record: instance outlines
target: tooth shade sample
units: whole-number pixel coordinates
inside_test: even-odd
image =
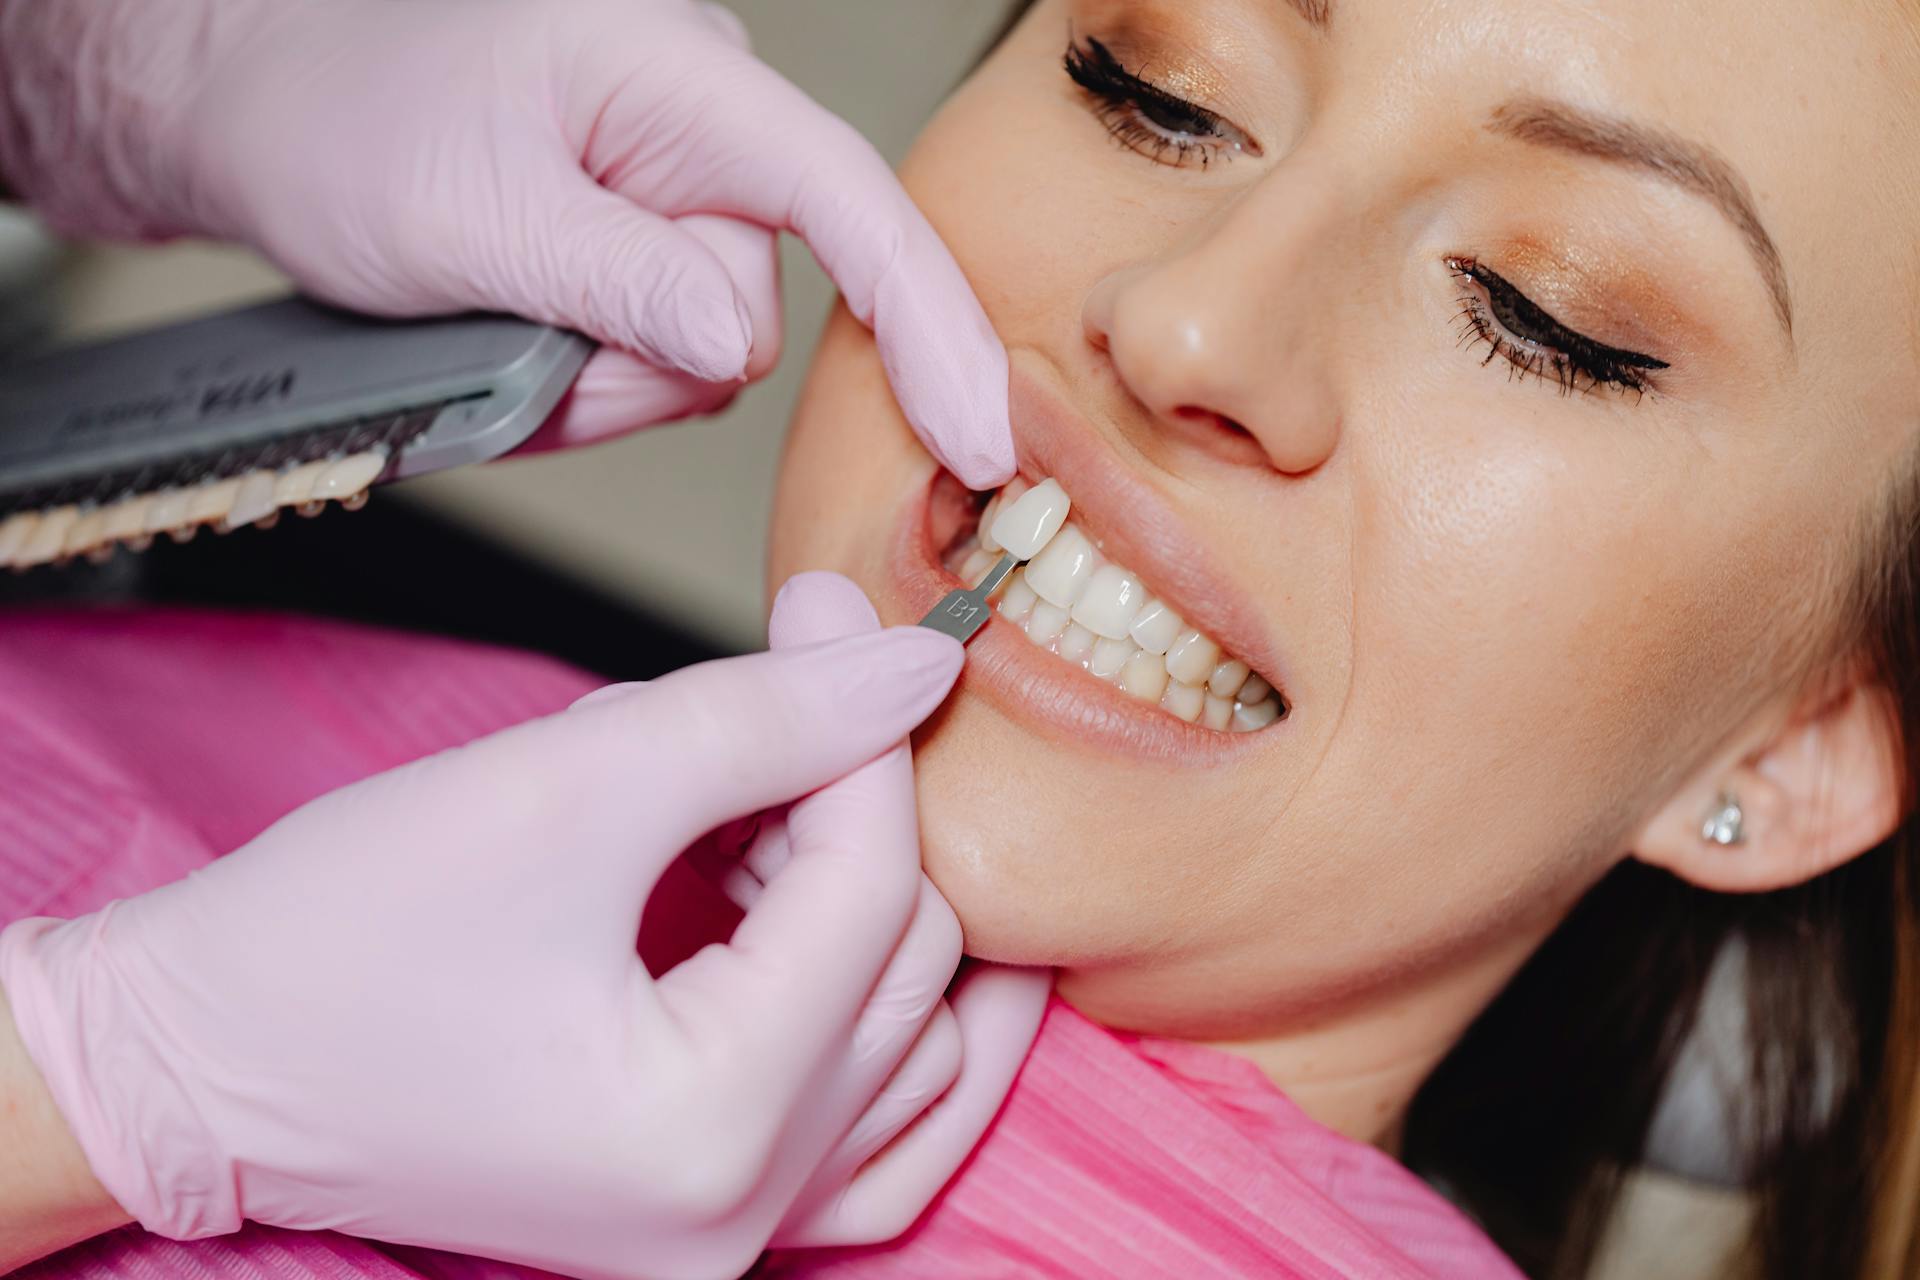
[[[1198,686],[1206,682],[1219,659],[1218,646],[1211,640],[1195,630],[1189,629],[1181,634],[1167,650],[1166,663],[1169,673],[1175,680]]]
[[[153,499],[152,494],[143,494],[123,499],[105,510],[104,537],[115,540],[132,539],[142,536],[145,532],[145,520]]]
[[[1027,621],[1027,633],[1030,639],[1043,646],[1048,645],[1057,638],[1069,623],[1067,610],[1044,599],[1038,599],[1032,608]]]
[[[275,501],[278,506],[296,506],[310,502],[317,479],[331,464],[323,460],[300,465],[280,475],[276,482]]]
[[[1244,704],[1253,704],[1265,699],[1271,691],[1270,684],[1257,674],[1250,674],[1240,688],[1236,696],[1238,701]]]
[[[189,500],[188,490],[168,489],[155,494],[147,508],[143,531],[149,534],[164,532],[185,523]]]
[[[1021,494],[997,513],[989,534],[995,543],[1022,560],[1030,560],[1060,532],[1070,508],[1070,500],[1056,481],[1048,479]]]
[[[988,500],[981,512],[977,527],[977,539],[981,548],[991,553],[1004,549],[991,537],[991,526],[1001,507],[1003,492],[996,492]]]
[[[1141,650],[1129,639],[1100,638],[1094,645],[1088,663],[1088,670],[1097,677],[1112,680],[1118,676],[1132,656]]]
[[[0,568],[13,563],[23,548],[38,520],[38,513],[22,512],[9,517],[4,523],[0,523]]]
[[[1200,722],[1207,728],[1224,731],[1229,728],[1234,709],[1234,704],[1231,699],[1208,693],[1205,697]]]
[[[1184,620],[1161,601],[1148,599],[1130,625],[1128,634],[1143,649],[1152,654],[1164,654],[1185,628]]]
[[[340,500],[348,498],[369,486],[385,470],[386,458],[385,450],[374,450],[349,456],[331,464],[319,474],[313,486],[312,497],[317,500],[328,499]]]
[[[1201,688],[1175,680],[1169,683],[1161,700],[1162,707],[1182,720],[1192,723],[1197,720],[1204,709],[1205,693]]]
[[[1168,684],[1168,676],[1162,659],[1155,654],[1139,650],[1129,659],[1121,672],[1121,688],[1127,693],[1148,702],[1159,702]]]
[[[186,516],[189,521],[199,523],[210,523],[220,520],[226,516],[240,487],[240,479],[235,477],[204,484],[189,492]]]
[[[105,509],[95,508],[80,515],[68,530],[61,554],[70,556],[83,554],[104,541]]]
[[[1095,565],[1095,552],[1090,541],[1076,528],[1068,526],[1061,529],[1027,566],[1027,580],[1040,597],[1064,609],[1071,609],[1092,578]]]
[[[1251,673],[1247,664],[1236,659],[1224,659],[1215,666],[1207,681],[1208,690],[1216,696],[1233,701]]]
[[[1277,719],[1279,707],[1276,700],[1268,698],[1250,705],[1242,704],[1235,709],[1233,717],[1233,730],[1237,732],[1251,731],[1266,727]]]
[[[254,471],[242,479],[226,519],[227,526],[235,528],[251,524],[272,514],[278,508],[275,500],[276,476],[269,471]]]
[[[45,512],[30,532],[14,561],[25,567],[49,562],[60,556],[64,548],[66,535],[80,515],[76,505],[68,505]]]
[[[1070,662],[1084,664],[1090,657],[1098,637],[1086,628],[1076,623],[1071,623],[1062,634],[1057,651],[1060,657]]]
[[[1012,572],[1002,593],[998,606],[999,612],[1010,622],[1018,623],[1025,620],[1039,598],[1025,581],[1024,568]]]
[[[1146,598],[1137,578],[1119,566],[1109,563],[1096,569],[1072,610],[1073,619],[1101,637],[1115,639],[1126,637],[1130,626]]]

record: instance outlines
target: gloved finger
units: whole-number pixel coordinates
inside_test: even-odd
[[[925,628],[901,627],[826,643],[697,664],[653,680],[643,689],[538,723],[557,751],[582,763],[566,774],[568,792],[595,813],[606,810],[605,795],[627,795],[633,812],[645,819],[649,847],[662,859],[656,867],[626,851],[624,861],[644,878],[636,907],[667,860],[722,823],[794,799],[856,769],[908,733],[946,696],[964,658],[960,645]],[[619,880],[601,880],[594,891],[611,893]],[[548,803],[561,807],[569,797],[549,793]],[[527,750],[539,752],[541,739],[529,739]],[[619,842],[599,841],[598,848],[619,849]]]
[[[647,687],[647,681],[629,681],[612,683],[590,691],[569,704],[568,710],[577,710],[622,697]]]
[[[880,356],[904,414],[935,457],[976,490],[997,486],[1014,470],[1005,352],[965,277],[930,224],[904,191],[882,156],[861,135],[763,63],[739,54],[711,77],[714,91],[704,98],[686,145],[739,159],[705,169],[681,191],[632,191],[655,208],[719,210],[800,235],[841,291],[852,313],[874,331]]]
[[[850,1129],[818,1167],[806,1188],[785,1217],[785,1222],[798,1224],[827,1214],[827,1200],[841,1195],[858,1170],[943,1094],[956,1081],[963,1064],[963,1042],[957,1019],[946,1002],[939,1002],[911,1046]]]
[[[750,35],[742,20],[730,9],[724,5],[706,0],[700,0],[698,7],[706,19],[727,39],[743,52],[751,52]]]
[[[700,239],[675,223],[605,189],[579,170],[565,170],[545,182],[533,223],[541,242],[527,248],[539,255],[527,270],[504,274],[516,296],[484,299],[497,307],[566,326],[659,367],[675,369],[705,383],[739,381],[745,374],[752,343],[752,318],[721,259]]]
[[[969,961],[947,997],[963,1042],[960,1071],[950,1087],[853,1176],[842,1193],[822,1199],[811,1211],[783,1226],[773,1242],[781,1246],[819,1246],[873,1243],[895,1238],[916,1220],[971,1153],[999,1110],[1039,1029],[1051,990],[1052,972]]]
[[[746,384],[765,376],[779,361],[783,340],[783,317],[776,236],[764,228],[724,215],[692,215],[674,219],[678,228],[707,246],[724,266],[751,319],[751,349],[742,380],[708,382],[674,368],[663,368],[616,348],[603,348],[594,354],[571,389],[540,429],[514,452],[524,454],[596,443],[649,426],[719,413]]]

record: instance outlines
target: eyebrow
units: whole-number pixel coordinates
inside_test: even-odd
[[[1776,314],[1791,341],[1792,313],[1788,285],[1777,247],[1760,220],[1747,185],[1730,163],[1710,148],[1649,127],[1577,109],[1564,103],[1525,97],[1504,103],[1493,111],[1488,126],[1494,132],[1527,143],[1599,159],[1647,171],[1713,203],[1742,233],[1771,294]]]

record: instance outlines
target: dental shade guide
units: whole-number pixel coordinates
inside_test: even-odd
[[[185,542],[204,524],[221,533],[245,524],[270,528],[286,510],[313,516],[332,503],[350,510],[364,504],[371,485],[501,456],[531,437],[571,385],[594,347],[577,335],[527,321],[488,315],[409,321],[373,320],[292,297],[82,346],[58,349],[0,366],[0,569],[104,559],[120,546],[140,551],[160,533]]]
[[[954,590],[941,599],[917,624],[949,635],[964,644],[983,627],[991,614],[988,598],[1021,561],[1011,553],[1004,553],[975,587]]]

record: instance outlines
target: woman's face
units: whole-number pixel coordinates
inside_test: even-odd
[[[1911,437],[1920,385],[1911,16],[1883,2],[1506,0],[1045,0],[932,121],[903,177],[968,274],[1011,356],[1013,426],[1026,479],[1058,478],[1083,530],[1162,599],[1279,688],[1289,714],[1255,733],[1216,732],[1114,689],[997,620],[975,639],[961,688],[917,742],[926,864],[980,956],[1063,966],[1062,989],[1109,1022],[1216,1039],[1389,1003],[1449,973],[1508,970],[1748,716],[1785,694],[1828,623],[1855,522]],[[911,622],[951,585],[938,561],[969,520],[897,411],[868,334],[842,312],[832,322],[795,420],[778,499],[770,576],[826,567],[858,580],[888,622]]]

